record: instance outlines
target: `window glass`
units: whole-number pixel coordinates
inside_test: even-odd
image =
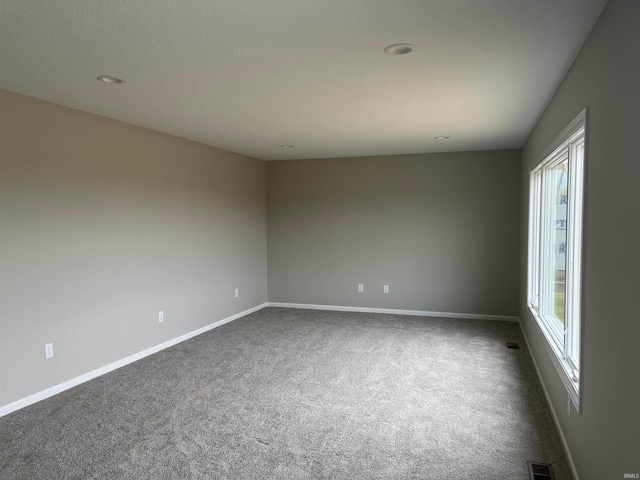
[[[553,264],[553,314],[564,326],[565,320],[566,276],[567,225],[566,227],[567,215],[566,216],[567,199],[567,183],[568,160],[566,160],[555,166],[552,171],[552,178],[554,190],[553,218],[552,219],[554,225]]]

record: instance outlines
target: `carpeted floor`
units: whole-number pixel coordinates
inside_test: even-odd
[[[522,337],[517,323],[271,308],[266,308],[0,419],[0,476],[3,480],[114,479],[430,479],[528,480],[527,460],[552,463],[557,480],[570,480],[566,461],[527,350],[506,349],[505,341]]]

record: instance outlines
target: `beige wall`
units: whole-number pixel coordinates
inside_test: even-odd
[[[186,140],[0,90],[0,386],[0,407],[135,353],[260,304],[266,301],[266,167],[264,162]],[[44,343],[54,342],[55,358],[44,360]],[[158,324],[158,311],[165,311],[165,323]],[[240,288],[240,298],[234,299],[234,288]]]
[[[526,226],[529,168],[552,140],[584,107],[589,107],[590,123],[586,209],[585,322],[585,361],[580,373],[584,376],[584,413],[567,415],[567,395],[545,349],[540,331],[527,311],[521,310],[520,316],[578,471],[581,480],[623,479],[623,473],[640,473],[640,329],[637,300],[640,289],[640,161],[638,145],[640,125],[640,3],[636,0],[611,0],[607,6],[576,60],[523,149],[522,175],[521,306],[525,299],[526,285]]]
[[[519,167],[519,150],[500,151],[268,162],[268,249],[269,301],[280,302],[497,315],[517,315],[518,289]],[[357,293],[357,283],[364,283],[365,293]],[[390,294],[382,294],[383,284],[390,284]]]

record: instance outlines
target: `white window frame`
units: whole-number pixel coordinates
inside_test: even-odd
[[[538,159],[530,170],[530,182],[528,248],[528,270],[527,307],[546,340],[546,346],[552,361],[578,413],[582,413],[582,389],[583,375],[579,374],[584,363],[583,334],[584,322],[582,292],[583,281],[584,193],[586,188],[585,167],[587,156],[587,110],[585,109],[567,126]],[[564,323],[553,312],[554,295],[553,291],[555,270],[553,264],[553,255],[555,228],[553,211],[556,194],[553,183],[553,168],[565,160],[568,161],[565,269],[566,274]]]

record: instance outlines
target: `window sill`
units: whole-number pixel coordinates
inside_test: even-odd
[[[531,308],[531,306],[527,306],[528,313],[534,321],[545,340],[544,344],[551,360],[578,414],[582,414],[582,399],[580,393],[580,381],[576,382],[573,379],[573,369],[569,362],[564,358],[563,354],[556,345],[551,332],[549,331],[536,311]]]

